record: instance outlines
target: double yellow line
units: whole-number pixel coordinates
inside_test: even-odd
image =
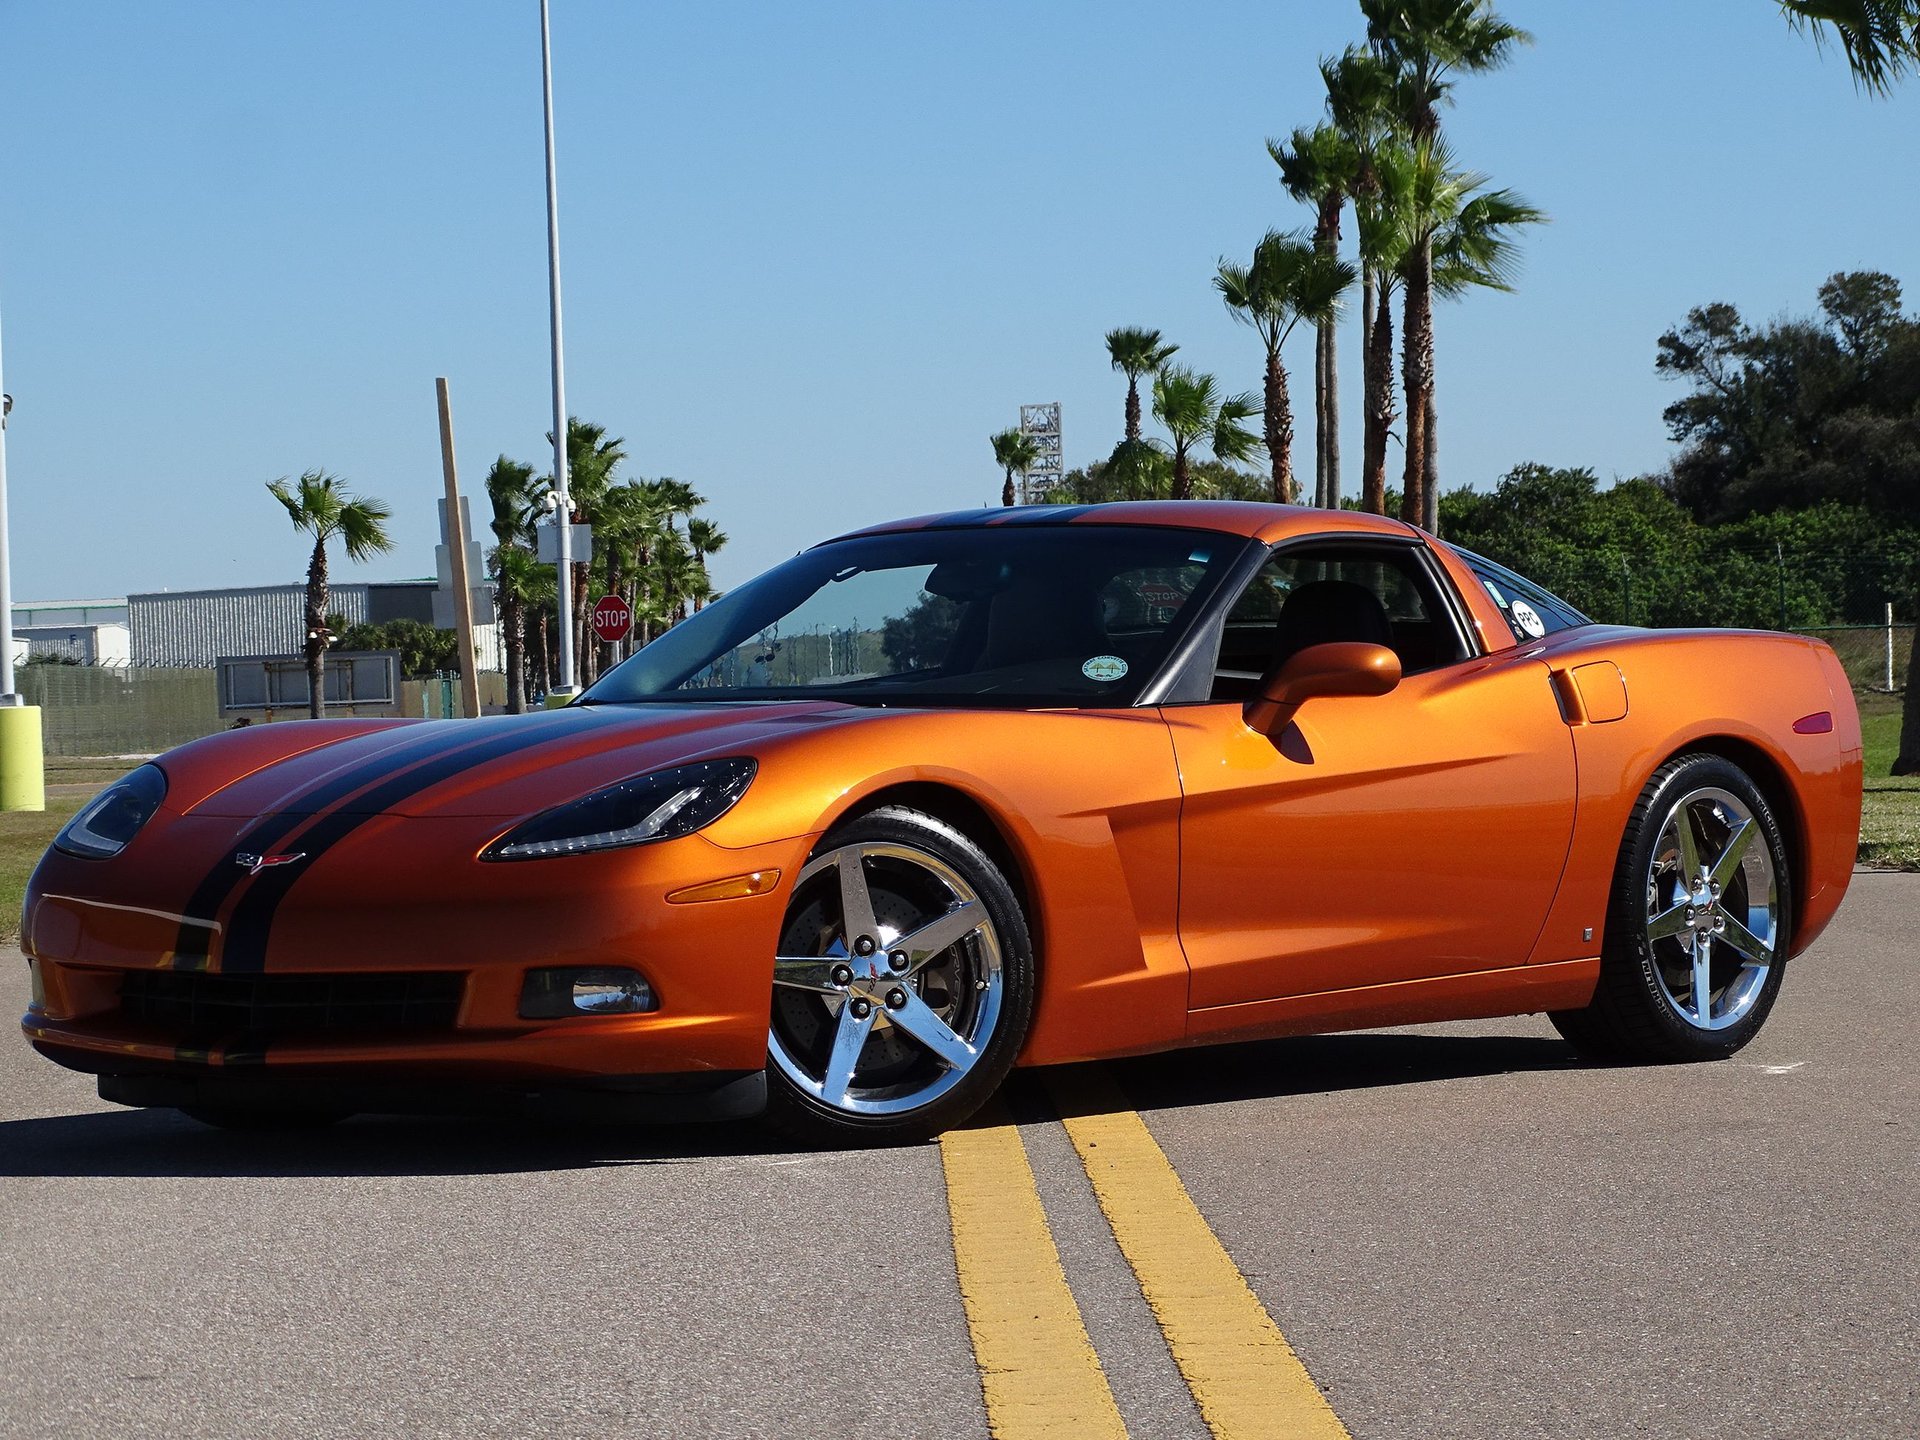
[[[1200,1213],[1158,1144],[1111,1080],[1097,1072],[1070,1072],[1049,1086],[1096,1197],[1207,1425],[1219,1440],[1288,1437],[1293,1440],[1350,1440],[1344,1427]],[[999,1440],[1126,1437],[1127,1430],[1064,1274],[1017,1127],[1010,1123],[995,1123],[944,1135],[942,1145],[959,1278],[992,1431]]]

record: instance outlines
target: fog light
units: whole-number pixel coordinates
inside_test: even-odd
[[[656,1001],[647,979],[633,969],[617,967],[557,967],[529,971],[525,978],[518,1013],[522,1019],[554,1019],[586,1014],[635,1014],[655,1010]]]

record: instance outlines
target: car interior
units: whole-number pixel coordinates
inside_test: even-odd
[[[1271,558],[1228,612],[1215,666],[1211,700],[1242,702],[1254,695],[1259,679],[1304,649],[1325,643],[1356,642],[1382,645],[1396,652],[1405,675],[1436,668],[1467,658],[1463,642],[1443,605],[1432,580],[1414,553],[1402,546],[1333,545],[1289,548]]]

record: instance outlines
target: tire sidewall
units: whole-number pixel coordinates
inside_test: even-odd
[[[987,1101],[1011,1069],[1026,1038],[1035,1001],[1036,975],[1030,933],[1021,904],[1001,870],[977,843],[948,823],[919,811],[886,806],[834,827],[815,847],[815,856],[851,843],[878,842],[918,849],[958,872],[975,891],[993,923],[1000,947],[1003,990],[998,1020],[982,1054],[962,1080],[927,1106],[901,1114],[878,1116],[852,1114],[828,1105],[796,1086],[768,1056],[768,1120],[778,1129],[809,1139],[843,1143],[904,1142],[922,1140],[961,1122]]]

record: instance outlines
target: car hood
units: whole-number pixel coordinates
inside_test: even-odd
[[[248,732],[212,737],[161,760],[170,781],[167,808],[182,814],[239,818],[319,814],[513,818],[534,813],[631,776],[702,759],[757,752],[761,745],[797,730],[875,719],[885,713],[825,701],[719,705],[575,706],[528,715],[338,727],[316,745],[313,733],[288,735],[286,753],[270,759],[259,754],[262,738]],[[318,730],[331,722],[292,722],[272,730]]]

